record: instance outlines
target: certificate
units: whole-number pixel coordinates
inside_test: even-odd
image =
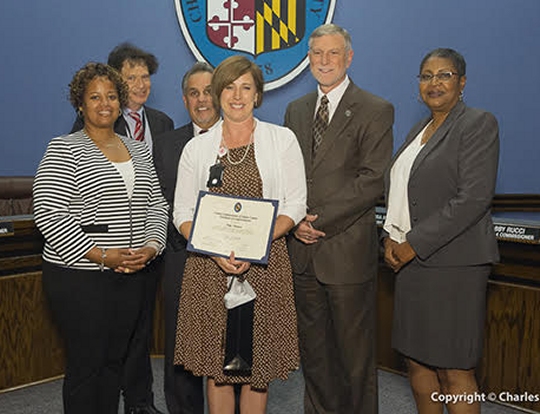
[[[267,264],[274,227],[277,214],[278,201],[274,200],[239,197],[200,191],[190,235],[188,241],[187,250],[204,254],[228,257],[233,251],[236,258],[254,263]]]

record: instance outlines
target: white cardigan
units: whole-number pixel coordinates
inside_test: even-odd
[[[279,201],[278,215],[284,215],[292,219],[296,224],[304,218],[306,213],[306,182],[303,158],[300,147],[293,132],[287,128],[257,120],[257,125],[254,134],[254,146],[256,162],[260,173],[263,185],[263,198],[272,199]],[[187,143],[184,149],[179,163],[177,183],[175,190],[173,220],[177,230],[183,222],[192,221],[198,196],[200,190],[208,191],[206,184],[208,179],[210,166],[215,165],[222,135],[222,122],[205,134],[196,136]]]

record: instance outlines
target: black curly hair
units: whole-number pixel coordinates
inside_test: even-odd
[[[117,89],[120,106],[124,108],[127,104],[128,98],[128,87],[117,70],[110,66],[102,63],[92,62],[88,63],[75,73],[69,85],[70,90],[69,99],[76,112],[82,106],[85,92],[90,82],[96,78],[101,77],[106,78],[112,82]]]

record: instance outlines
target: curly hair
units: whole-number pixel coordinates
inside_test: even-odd
[[[241,76],[250,72],[253,77],[257,94],[257,100],[255,103],[255,109],[261,106],[263,99],[264,83],[262,71],[259,66],[244,56],[239,55],[235,55],[229,57],[221,62],[215,69],[211,84],[212,86],[212,96],[215,107],[219,110],[220,106],[220,98],[223,90]]]
[[[96,78],[101,77],[108,79],[113,83],[117,91],[120,105],[122,107],[126,107],[128,100],[128,87],[117,70],[107,64],[90,62],[77,71],[69,85],[70,90],[69,99],[76,112],[82,106],[86,90],[90,82]]]
[[[156,74],[159,64],[156,56],[141,49],[130,43],[122,43],[114,48],[110,53],[108,57],[108,64],[120,72],[125,62],[128,62],[132,65],[144,64],[147,67],[150,75]]]

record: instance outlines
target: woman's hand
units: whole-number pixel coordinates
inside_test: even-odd
[[[98,247],[93,247],[84,257],[94,263],[105,266],[116,271],[125,261],[129,259],[131,254],[130,249],[126,248],[112,248],[106,249]]]
[[[416,257],[416,253],[408,241],[402,243],[398,243],[388,237],[384,239],[384,244],[385,248],[384,257],[385,261],[391,269],[395,272],[397,272],[404,266]]]
[[[133,273],[142,270],[147,264],[149,262],[154,259],[157,254],[157,252],[155,248],[148,246],[144,246],[138,249],[126,249],[129,253],[128,255],[123,257],[122,263],[118,266],[113,269],[117,272],[126,273]]]
[[[399,259],[395,256],[394,252],[394,248],[398,243],[393,240],[389,237],[384,238],[384,259],[386,263],[392,270],[396,271],[395,269],[397,268],[399,264]]]
[[[240,261],[235,259],[234,252],[232,252],[229,258],[220,257],[216,256],[212,256],[212,258],[216,263],[225,273],[230,274],[239,275],[245,273],[250,267],[250,262]]]

